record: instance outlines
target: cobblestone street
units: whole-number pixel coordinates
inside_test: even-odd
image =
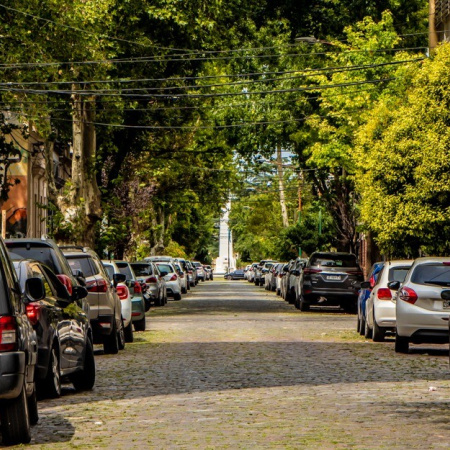
[[[135,333],[135,342],[117,355],[97,354],[97,381],[93,392],[77,394],[68,386],[60,399],[39,402],[40,422],[33,428],[32,443],[36,448],[152,448],[156,449],[289,448],[450,448],[450,382],[447,346],[413,347],[409,355],[395,355],[392,338],[381,344],[366,341],[356,333],[356,317],[333,310],[300,313],[274,294],[245,281],[236,282],[219,279],[212,282],[201,283],[179,302],[171,301],[165,308],[152,308],[147,317],[147,332]]]

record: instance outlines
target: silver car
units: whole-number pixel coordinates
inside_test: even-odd
[[[398,290],[396,305],[396,328],[395,351],[401,353],[408,353],[410,343],[448,343],[449,333],[450,298],[450,257],[426,257],[416,259],[402,284],[394,281],[389,284],[390,289]]]
[[[164,262],[154,262],[160,272],[161,276],[163,276],[166,282],[167,295],[174,298],[174,300],[181,300],[181,285],[180,281],[179,276],[176,272],[176,270],[172,264]]]
[[[141,261],[139,262],[134,262],[130,263],[135,273],[137,280],[146,284],[152,300],[156,306],[164,306],[167,302],[166,282],[160,274],[158,269],[155,264],[149,261]]]

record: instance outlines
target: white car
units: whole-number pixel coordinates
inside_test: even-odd
[[[167,295],[174,298],[174,300],[181,300],[181,283],[178,275],[174,267],[171,263],[163,262],[158,262],[158,261],[154,263],[158,268],[160,272],[161,276],[163,276],[166,282],[166,287]]]
[[[402,284],[395,282],[390,283],[390,289],[398,289],[396,305],[396,328],[395,351],[401,353],[408,353],[410,343],[448,343],[449,339],[450,291],[450,257],[426,257],[416,259]]]
[[[396,304],[394,298],[395,295],[388,286],[388,282],[396,281],[402,283],[413,262],[412,260],[399,260],[385,263],[378,277],[369,297],[366,302],[365,315],[365,332],[364,334],[366,338],[371,338],[376,342],[384,341],[385,335],[387,331],[395,331],[396,321]]]

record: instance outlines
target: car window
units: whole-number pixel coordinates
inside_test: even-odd
[[[112,280],[114,275],[114,267],[112,265],[108,264],[103,264],[104,267],[109,278]]]
[[[14,254],[18,255],[24,259],[32,259],[41,262],[46,265],[50,267],[55,273],[60,273],[60,270],[56,266],[56,264],[52,254],[53,252],[52,248],[47,246],[30,246],[27,250],[26,246],[21,244],[19,245],[8,243],[7,248]]]
[[[134,273],[131,268],[129,264],[125,262],[116,262],[116,264],[119,269],[120,273],[125,274],[128,281],[129,280],[134,280],[135,278]]]
[[[174,271],[173,267],[170,265],[169,264],[157,263],[157,265],[160,271],[163,271],[169,273],[173,273]]]
[[[132,263],[132,266],[134,271],[137,276],[143,276],[152,275],[153,273],[152,267],[151,264],[147,264],[141,263],[143,264],[136,263]]]
[[[311,261],[311,266],[339,267],[357,267],[356,256],[348,254],[350,255],[335,254],[337,255],[329,254],[317,254],[312,256]]]
[[[47,300],[51,300],[49,298],[53,297],[55,294],[53,287],[48,282],[46,277],[42,271],[40,266],[37,264],[31,264],[30,267],[32,273],[32,277],[36,278],[40,278],[43,282],[47,299]]]
[[[87,256],[74,256],[71,255],[66,257],[73,274],[76,270],[80,270],[83,274],[84,277],[90,277],[96,274],[89,260],[91,258]]]
[[[416,266],[412,274],[411,279],[412,282],[418,284],[427,284],[443,286],[450,286],[450,266],[439,263],[433,263],[429,264],[421,264]]]
[[[405,279],[407,273],[408,273],[410,266],[408,267],[394,267],[389,269],[388,280],[391,281],[398,281],[402,283]]]

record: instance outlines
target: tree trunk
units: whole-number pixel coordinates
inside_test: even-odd
[[[277,166],[279,186],[279,192],[281,209],[282,217],[283,227],[287,228],[289,225],[289,221],[285,198],[285,192],[283,174],[282,160],[281,145],[277,143]]]
[[[95,225],[101,218],[102,213],[100,200],[101,194],[97,183],[95,167],[96,141],[95,127],[93,123],[94,119],[94,98],[84,100],[81,95],[73,93],[72,97],[73,105],[73,145],[72,176],[71,183],[67,184],[66,194],[58,196],[58,204],[67,224],[70,224],[73,231],[70,236],[66,236],[65,240],[79,244],[93,247],[95,243]]]

